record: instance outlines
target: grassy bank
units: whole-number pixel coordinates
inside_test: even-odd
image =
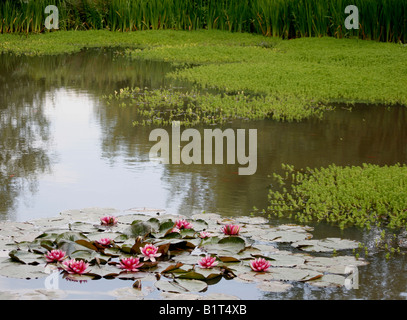
[[[285,176],[274,175],[283,187],[282,191],[270,190],[269,197],[269,211],[279,216],[286,216],[294,217],[303,222],[312,221],[325,221],[338,224],[342,227],[356,225],[360,227],[383,226],[394,228],[405,228],[407,223],[407,200],[405,196],[407,192],[407,167],[399,165],[381,167],[376,165],[366,164],[362,166],[342,167],[332,165],[326,168],[297,170],[290,166],[283,166],[285,170]]]
[[[354,36],[364,39],[370,39],[389,42],[405,42],[407,38],[407,0],[335,0],[331,1],[319,0],[169,0],[160,1],[150,0],[30,0],[23,1],[5,0],[0,3],[0,33],[27,32],[43,32],[45,17],[44,9],[48,4],[57,5],[59,12],[59,29],[64,30],[106,29],[113,31],[126,31],[168,29],[184,30],[213,29],[237,32],[247,32],[287,38],[318,36],[331,36],[339,38]],[[359,30],[349,30],[345,28],[345,20],[347,16],[344,9],[349,5],[356,5],[359,11]]]

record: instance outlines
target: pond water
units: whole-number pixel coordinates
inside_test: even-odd
[[[133,127],[134,109],[108,106],[101,97],[124,87],[159,88],[165,86],[187,86],[187,84],[171,82],[164,75],[173,69],[166,63],[129,61],[112,49],[91,49],[75,54],[46,57],[18,57],[7,54],[0,55],[0,220],[24,221],[42,217],[53,217],[63,210],[93,207],[110,207],[122,210],[144,207],[158,208],[188,216],[205,211],[230,216],[249,215],[255,205],[259,209],[267,208],[267,192],[274,183],[270,175],[282,172],[281,163],[291,164],[298,168],[327,166],[333,163],[340,165],[358,165],[372,163],[381,165],[407,162],[407,108],[399,106],[392,107],[355,105],[351,110],[340,105],[320,119],[312,119],[296,123],[265,121],[248,122],[238,121],[227,124],[228,128],[257,129],[258,143],[257,172],[250,176],[237,175],[239,165],[164,165],[149,159],[149,150],[156,143],[148,140],[152,127]],[[261,293],[255,290],[242,292],[242,299],[273,299],[277,298],[298,299],[403,299],[407,290],[407,278],[404,271],[406,259],[403,254],[386,261],[383,253],[379,252],[367,258],[371,264],[360,270],[359,289],[312,289],[301,284],[284,294]],[[314,238],[335,236],[357,240],[371,246],[378,233],[374,230],[367,232],[354,228],[342,230],[324,223],[315,225]],[[65,284],[60,286],[71,286],[89,296],[94,292],[101,292],[99,298],[112,298],[102,293],[119,286],[126,286],[125,281],[95,281],[85,287],[81,284]],[[43,280],[15,280],[0,278],[0,289],[44,287]],[[286,223],[291,221],[277,220],[272,223]],[[217,291],[219,286],[210,289]],[[232,287],[230,291],[240,290]]]

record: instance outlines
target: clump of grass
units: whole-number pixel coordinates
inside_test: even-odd
[[[313,116],[321,116],[324,106],[320,104],[312,105],[305,102],[301,103],[297,100],[277,99],[270,96],[258,96],[239,92],[232,94],[216,94],[193,89],[187,92],[164,88],[148,90],[143,90],[137,87],[133,88],[127,87],[103,97],[107,103],[121,107],[129,107],[136,108],[136,115],[137,119],[133,119],[133,125],[169,125],[174,121],[178,121],[185,126],[193,126],[199,124],[223,124],[236,119],[250,120],[269,119],[291,121],[300,120]],[[301,104],[303,109],[297,108]]]
[[[342,228],[351,225],[369,228],[373,226],[385,226],[389,228],[402,228],[407,226],[407,165],[380,166],[371,164],[364,164],[360,166],[343,167],[332,164],[328,168],[297,170],[288,165],[283,165],[284,175],[273,175],[280,183],[282,190],[269,190],[269,205],[268,210],[278,216],[291,216],[303,222],[312,221],[324,221],[337,224]]]

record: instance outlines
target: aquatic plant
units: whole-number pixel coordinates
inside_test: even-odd
[[[206,231],[202,231],[199,233],[199,237],[203,239],[206,239],[212,236],[212,234]]]
[[[144,247],[140,248],[141,252],[142,253],[144,257],[144,261],[151,260],[151,262],[155,262],[156,261],[155,257],[156,258],[161,256],[161,253],[158,253],[158,247],[155,246],[151,244],[146,244]]]
[[[358,246],[358,242],[339,238],[319,239],[317,243],[308,243],[312,236],[308,227],[293,225],[271,226],[266,218],[258,217],[249,217],[223,218],[219,215],[214,214],[194,215],[188,219],[194,229],[181,229],[179,233],[171,233],[175,223],[172,216],[165,215],[154,218],[148,215],[136,214],[120,215],[120,224],[108,231],[101,225],[95,225],[93,221],[99,217],[98,210],[86,211],[86,222],[82,210],[80,215],[63,212],[59,217],[30,221],[22,231],[20,225],[10,225],[7,232],[14,230],[13,243],[6,243],[10,258],[0,262],[0,275],[13,277],[32,278],[48,276],[44,259],[45,253],[56,248],[63,249],[69,259],[57,264],[65,270],[62,274],[63,278],[78,281],[103,278],[136,279],[134,286],[139,287],[145,277],[158,279],[154,285],[159,290],[181,293],[205,290],[211,283],[215,283],[223,278],[230,279],[237,278],[252,283],[265,280],[285,280],[307,282],[311,285],[318,285],[317,279],[326,279],[326,284],[330,284],[329,276],[325,277],[322,269],[329,273],[329,268],[334,265],[336,269],[352,264],[359,266],[367,264],[364,260],[340,254]],[[324,267],[316,260],[314,268],[312,253],[311,247],[328,252],[335,250],[339,254],[333,258],[325,258]],[[243,226],[244,232],[239,236],[225,236],[218,228],[226,223]],[[251,263],[259,270],[266,270],[266,264],[257,259],[266,255],[271,258],[267,260],[273,268],[273,273],[263,273],[259,279],[253,271],[250,263],[254,258],[261,262]],[[142,248],[147,248],[149,244],[154,245],[162,255],[156,257],[155,262],[143,261]],[[287,250],[279,251],[275,247],[279,242],[301,251],[307,251],[306,260],[305,255],[291,252]],[[114,243],[107,247],[97,244],[101,237],[106,237],[107,232]],[[27,242],[27,233],[44,231],[32,241]],[[198,234],[203,231],[211,232],[212,237],[201,239]],[[335,281],[344,286],[344,276]],[[81,221],[73,222],[77,216]],[[56,228],[50,230],[50,225]],[[65,225],[69,222],[69,228]]]
[[[268,270],[271,264],[270,263],[270,262],[263,258],[259,258],[251,261],[250,262],[250,266],[253,271],[260,272],[264,272]]]
[[[191,223],[184,219],[180,219],[175,222],[175,228],[179,229],[177,230],[185,229],[189,229],[193,228],[193,227],[192,223]]]
[[[208,256],[204,256],[206,257],[202,257],[198,262],[199,266],[202,268],[211,268],[217,265],[216,258],[214,257]]]
[[[127,257],[129,258],[124,258],[120,259],[120,263],[119,268],[126,270],[124,271],[133,272],[138,272],[140,267],[143,266],[143,263],[141,263],[139,258],[133,257]]]
[[[240,226],[238,225],[228,224],[221,227],[221,231],[226,235],[239,235],[240,230]]]
[[[96,242],[101,245],[106,247],[111,245],[113,244],[113,240],[109,238],[102,238],[96,241]]]
[[[119,219],[113,216],[105,216],[100,218],[101,224],[105,226],[113,226],[117,224],[118,220]]]
[[[162,89],[142,90],[138,87],[132,88],[125,87],[111,96],[104,96],[105,101],[110,105],[121,107],[136,108],[136,120],[132,120],[134,126],[146,126],[150,125],[161,126],[171,125],[172,121],[179,121],[182,126],[193,126],[199,124],[223,124],[233,120],[250,120],[269,119],[290,121],[299,120],[314,116],[319,118],[324,110],[329,110],[329,108],[320,103],[308,102],[305,99],[293,96],[288,98],[256,95],[240,92],[235,93],[215,94],[194,89],[188,92],[172,89]]]
[[[57,262],[59,262],[65,259],[66,257],[66,252],[62,250],[54,249],[49,251],[45,254],[45,258],[48,263]]]
[[[292,166],[283,164],[284,175],[274,175],[276,180],[280,182],[281,188],[270,189],[268,211],[278,216],[291,216],[301,221],[305,222],[314,220],[334,223],[343,228],[350,225],[369,228],[373,226],[386,226],[390,228],[398,228],[405,227],[407,223],[407,197],[407,166],[398,164],[390,166],[381,166],[370,164],[364,164],[360,166],[349,166],[343,167],[332,164],[326,168],[297,170]]]
[[[79,274],[79,275],[83,274],[87,272],[87,268],[89,267],[89,263],[86,262],[82,260],[70,259],[71,260],[66,260],[62,262],[62,268],[67,272],[70,274]]]

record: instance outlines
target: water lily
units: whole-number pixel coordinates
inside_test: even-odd
[[[113,216],[105,216],[101,218],[100,217],[101,223],[102,225],[109,226],[113,226],[117,224],[118,220],[118,218]]]
[[[208,256],[204,256],[206,257],[202,257],[201,260],[198,261],[199,266],[202,268],[211,268],[217,265],[216,258],[214,257]]]
[[[87,272],[87,270],[86,270],[89,266],[89,264],[82,260],[70,259],[72,260],[67,260],[63,262],[63,266],[62,266],[64,270],[71,274],[83,274]]]
[[[208,238],[212,236],[212,234],[206,231],[202,231],[199,233],[199,237],[203,239],[204,239]]]
[[[96,241],[96,242],[101,245],[106,247],[111,245],[113,244],[113,240],[109,238],[102,238]]]
[[[120,268],[126,270],[126,271],[135,272],[139,271],[138,268],[140,268],[143,264],[144,263],[140,263],[140,258],[130,257],[128,258],[124,258],[120,260]]]
[[[175,227],[173,228],[172,228],[171,232],[174,233],[180,233],[180,229],[176,227]]]
[[[144,247],[140,248],[142,255],[143,253],[144,259],[145,261],[150,260],[152,261],[150,262],[154,262],[157,260],[154,258],[161,256],[161,253],[157,253],[158,249],[159,248],[151,244],[146,244]]]
[[[52,251],[48,251],[45,255],[45,258],[48,263],[57,262],[59,262],[66,258],[66,252],[62,250],[50,250]]]
[[[240,230],[240,226],[238,225],[229,224],[227,225],[226,225],[221,228],[222,232],[226,235],[239,235]]]
[[[260,258],[250,261],[250,266],[252,270],[258,272],[262,272],[267,271],[267,270],[270,266],[270,262],[266,260],[263,258]]]
[[[181,230],[182,229],[190,229],[192,228],[192,224],[186,220],[184,219],[179,219],[181,220],[177,220],[176,223],[175,227]]]

